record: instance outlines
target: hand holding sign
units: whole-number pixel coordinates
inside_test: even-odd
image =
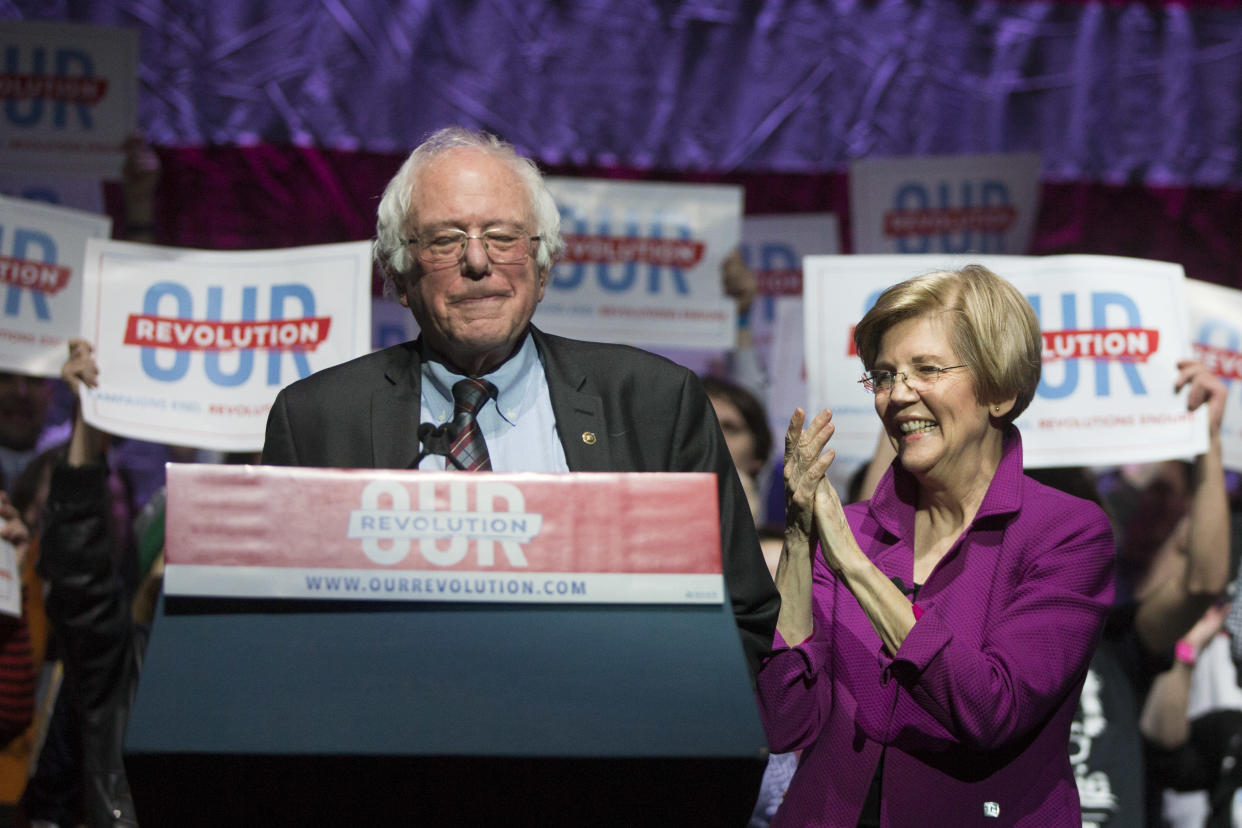
[[[106,435],[84,420],[83,409],[86,398],[83,388],[93,389],[97,387],[99,370],[90,343],[80,338],[72,338],[69,344],[69,356],[62,367],[61,378],[73,393],[79,397],[79,405],[75,417],[66,459],[69,465],[78,466],[93,462],[105,448]]]
[[[1208,413],[1209,433],[1213,440],[1219,438],[1224,414],[1227,395],[1227,389],[1223,381],[1207,369],[1202,363],[1192,360],[1179,360],[1177,366],[1179,371],[1174,391],[1180,391],[1185,387],[1189,386],[1187,410],[1193,411],[1201,405],[1206,404]]]

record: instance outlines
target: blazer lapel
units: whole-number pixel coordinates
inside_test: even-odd
[[[372,391],[370,402],[373,468],[408,469],[419,454],[418,428],[420,423],[421,403],[420,395],[421,364],[418,340],[391,351],[393,355],[384,372],[386,383]]]
[[[582,369],[573,363],[572,355],[560,346],[560,341],[545,335],[532,325],[531,332],[542,356],[551,402],[568,467],[572,471],[611,471],[617,468],[611,457],[612,451],[607,431],[602,398],[587,387],[587,377]]]

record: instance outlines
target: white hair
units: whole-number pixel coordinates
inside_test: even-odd
[[[546,273],[563,250],[564,245],[560,233],[560,212],[537,167],[533,161],[518,154],[512,145],[491,134],[462,127],[447,127],[432,133],[410,155],[385,188],[378,208],[376,238],[373,244],[373,256],[384,274],[386,295],[395,288],[394,278],[411,275],[417,264],[417,259],[410,252],[406,243],[406,221],[410,211],[413,183],[417,175],[431,160],[448,151],[461,148],[472,148],[486,153],[509,165],[525,185],[530,198],[532,212],[536,220],[536,233],[540,238],[536,253],[536,262],[541,272]]]

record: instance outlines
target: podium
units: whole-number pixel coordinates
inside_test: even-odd
[[[582,521],[602,492],[623,503],[646,491],[671,510],[716,491],[711,475],[487,475],[488,481],[550,506],[503,511],[543,517],[538,536],[523,545],[527,571],[429,570],[413,553],[404,576],[385,565],[360,576],[378,592],[330,598],[259,594],[287,575],[300,584],[323,567],[292,567],[271,576],[239,547],[267,548],[276,538],[309,535],[332,547],[330,508],[314,509],[299,527],[277,521],[240,539],[218,509],[258,510],[286,484],[305,492],[308,478],[339,491],[343,480],[356,488],[378,478],[430,491],[446,476],[417,473],[169,467],[168,572],[126,737],[125,762],[141,825],[744,825],[755,798],[767,751],[728,598],[705,600],[699,586],[719,578],[719,542],[715,537],[715,573],[650,573],[658,580],[588,571],[581,582],[594,594],[689,583],[695,603],[525,599],[502,585],[531,581],[554,594],[580,579],[564,572],[565,557],[540,564],[541,548],[572,529],[580,543],[602,543]],[[423,579],[420,590],[446,589],[434,600],[408,600],[397,593],[400,578]],[[615,542],[642,561],[648,534],[633,524]],[[356,525],[378,511],[428,516],[426,501],[404,511],[384,498],[368,513],[365,495]],[[681,518],[692,533],[717,524],[714,507],[705,520]],[[494,566],[513,567],[518,547],[501,547]],[[665,521],[654,534],[679,544],[683,533]],[[195,581],[213,555],[228,562]],[[465,592],[497,576],[503,587]],[[257,590],[230,580],[234,575],[260,584]],[[587,557],[604,560],[614,555],[591,548]],[[454,504],[440,491],[438,507]]]

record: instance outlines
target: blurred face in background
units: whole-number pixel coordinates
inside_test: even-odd
[[[34,449],[47,417],[51,398],[51,384],[44,378],[4,372],[0,372],[0,446],[21,451]]]
[[[738,474],[753,478],[758,474],[763,465],[763,458],[757,457],[757,443],[740,410],[734,404],[720,396],[709,396]]]

